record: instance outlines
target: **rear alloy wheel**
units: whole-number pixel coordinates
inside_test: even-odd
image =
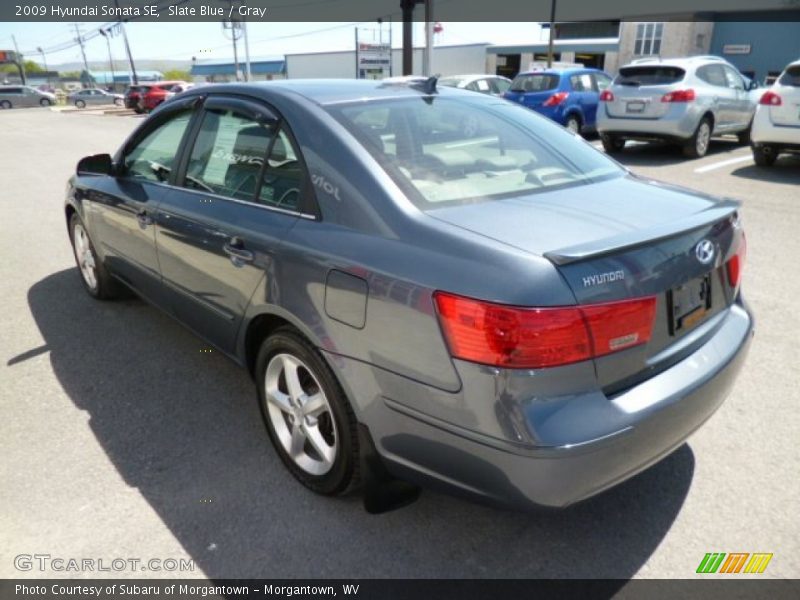
[[[47,98],[44,98],[40,100],[40,105],[44,107],[48,107],[52,105],[52,101]]]
[[[7,100],[2,100],[4,101],[0,101],[0,109],[10,109],[13,107],[12,106],[11,102]]]
[[[86,104],[85,101],[81,100],[76,100],[75,102],[75,106],[80,109],[85,108]]]
[[[612,135],[602,134],[601,137],[601,142],[606,153],[611,154],[622,152],[626,144],[626,140],[617,136]]]
[[[753,157],[755,164],[761,167],[765,167],[772,166],[775,162],[777,158],[777,154],[773,148],[769,146],[760,145],[756,146],[752,146]]]
[[[112,278],[96,255],[94,248],[84,224],[76,212],[70,219],[70,238],[72,243],[75,259],[80,272],[85,289],[92,297],[103,300],[116,298],[122,296],[124,292],[122,285]]]
[[[565,128],[569,131],[576,134],[580,134],[581,124],[580,119],[573,115],[568,118],[565,124]]]
[[[271,441],[286,467],[303,485],[320,494],[327,495],[341,494],[353,488],[358,482],[358,446],[356,421],[349,403],[330,369],[316,350],[295,329],[284,327],[277,330],[264,341],[256,362],[256,378],[261,410]]]
[[[711,121],[707,117],[702,119],[693,135],[683,147],[683,151],[686,156],[692,158],[701,158],[706,155],[709,147],[712,130]]]

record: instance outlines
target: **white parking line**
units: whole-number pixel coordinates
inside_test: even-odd
[[[742,162],[748,161],[752,161],[752,156],[748,154],[747,156],[743,156],[729,159],[717,162],[695,169],[694,170],[695,173],[704,173],[720,168]]]

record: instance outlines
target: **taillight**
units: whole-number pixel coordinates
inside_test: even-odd
[[[602,91],[599,96],[599,101],[604,102],[609,102],[614,101],[614,96],[613,94],[609,89]]]
[[[696,97],[695,91],[692,89],[686,89],[684,90],[678,90],[664,94],[661,99],[662,102],[671,103],[687,102],[694,101]]]
[[[543,106],[548,107],[556,106],[560,104],[566,100],[569,94],[568,92],[556,92],[547,99],[543,104]]]
[[[734,297],[737,295],[741,280],[741,276],[746,255],[746,238],[742,233],[741,241],[735,255],[726,263],[726,267],[729,283],[732,288],[734,288]]]
[[[655,311],[655,297],[642,298],[633,300],[571,307],[535,308],[500,305],[436,291],[435,299],[441,323],[452,355],[458,359],[507,368],[538,368],[558,366],[586,360],[644,343],[650,339]]]
[[[772,91],[767,91],[760,97],[759,104],[763,105],[774,106],[778,106],[782,105],[782,100],[781,96],[776,93]]]

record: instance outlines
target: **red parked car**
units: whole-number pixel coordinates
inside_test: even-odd
[[[181,81],[164,81],[140,86],[138,109],[144,112],[149,112],[176,93],[175,87],[180,86],[180,90],[184,90],[188,83]]]

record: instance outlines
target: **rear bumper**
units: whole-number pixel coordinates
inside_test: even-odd
[[[465,387],[459,394],[448,394],[405,379],[398,388],[398,376],[357,361],[331,356],[327,357],[339,372],[360,420],[369,427],[377,450],[391,473],[404,479],[487,502],[523,508],[535,506],[563,507],[589,497],[634,476],[678,447],[717,410],[730,390],[743,363],[753,331],[752,317],[744,306],[733,305],[714,336],[687,358],[644,382],[610,399],[600,392],[559,396],[521,395],[515,399],[502,392],[495,398],[472,398],[473,391]],[[464,426],[469,417],[456,424],[419,409],[427,403],[448,402],[463,415],[466,407],[477,401],[492,408],[501,428],[517,432],[504,439]],[[540,442],[550,430],[569,442],[551,445]],[[400,388],[414,395],[414,408],[404,397],[392,397]],[[485,413],[473,417],[476,428],[485,422]],[[511,421],[524,424],[528,431],[508,426]],[[495,371],[494,378],[502,378],[504,373]]]
[[[702,115],[700,111],[688,110],[684,107],[673,108],[665,116],[658,118],[635,118],[617,117],[609,115],[607,108],[602,102],[597,111],[597,129],[602,134],[613,134],[627,139],[650,140],[685,141],[689,139],[697,128]]]
[[[759,107],[754,118],[751,134],[751,139],[754,144],[775,146],[790,149],[800,149],[800,123],[796,126],[774,124],[771,120],[769,115],[769,111],[763,110]]]

